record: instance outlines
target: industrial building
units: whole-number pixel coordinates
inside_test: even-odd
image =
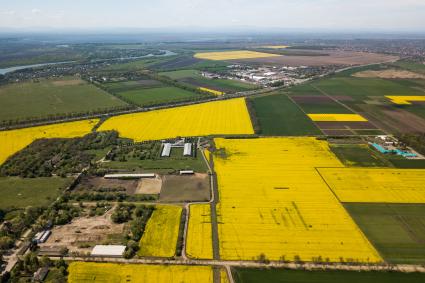
[[[163,146],[163,151],[162,149],[161,157],[169,157],[171,153],[171,149],[172,147],[171,143],[165,143]]]
[[[154,178],[157,176],[153,173],[146,173],[142,174],[108,174],[104,175],[104,178],[107,179],[133,179],[150,178]]]
[[[93,249],[91,253],[91,256],[104,257],[122,257],[125,250],[126,246],[120,245],[96,245]]]
[[[185,143],[184,146],[184,150],[183,155],[186,156],[192,156],[192,144],[190,143]]]
[[[46,242],[46,241],[51,234],[51,232],[50,230],[47,230],[36,233],[36,234],[33,239],[33,242],[38,244]]]

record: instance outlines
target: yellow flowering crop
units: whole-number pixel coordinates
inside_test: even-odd
[[[240,51],[224,51],[216,52],[196,53],[194,56],[195,58],[211,60],[225,60],[246,59],[257,58],[272,57],[281,56],[281,55],[259,52],[243,50],[238,50]]]
[[[100,282],[122,282],[143,283],[147,282],[168,283],[179,283],[183,282],[188,283],[213,283],[213,275],[212,268],[208,266],[195,266],[173,265],[154,265],[132,264],[101,263],[83,262],[72,262],[69,266],[69,270],[68,283]]]
[[[175,255],[180,223],[182,208],[177,206],[157,206],[147,223],[146,228],[140,241],[140,249],[138,253],[141,256],[171,257]]]
[[[213,135],[226,134],[253,134],[254,132],[244,98],[242,98],[219,101],[161,110],[116,116],[107,120],[99,127],[99,131],[110,130],[117,130],[122,137],[130,138],[136,141],[157,140],[169,138]]]
[[[328,184],[342,202],[360,202],[415,203],[425,203],[425,170],[407,169],[378,169],[356,168],[321,168],[319,171]]]
[[[222,268],[221,270],[220,268],[220,277],[221,283],[230,283],[229,278],[228,280],[228,276],[226,270],[227,269]]]
[[[191,258],[208,259],[212,259],[213,255],[212,246],[211,214],[210,204],[194,204],[190,206],[188,229],[186,244],[186,251],[187,255]]]
[[[216,96],[220,96],[226,94],[223,92],[219,91],[203,87],[199,87],[198,89],[205,92],[208,92]]]
[[[392,102],[399,105],[411,105],[411,102],[424,102],[425,100],[425,96],[387,96],[385,97],[391,100],[391,102]]]
[[[368,120],[358,114],[308,114],[311,120],[318,122],[365,122]]]
[[[329,149],[327,142],[319,141],[314,138],[260,138],[258,139],[215,139],[216,149],[225,149],[214,155],[214,166],[217,174],[220,200],[217,207],[219,240],[221,258],[227,260],[253,260],[262,255],[271,260],[278,260],[283,257],[287,260],[299,259],[309,261],[320,258],[328,261],[355,260],[366,262],[380,262],[382,259],[336,198],[318,173],[315,167],[344,167]]]
[[[0,164],[7,160],[10,156],[23,149],[37,139],[46,138],[70,138],[82,136],[89,133],[99,120],[97,118],[92,120],[86,120],[67,123],[54,124],[50,125],[33,127],[6,131],[0,131]]]

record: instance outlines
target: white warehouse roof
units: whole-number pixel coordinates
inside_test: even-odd
[[[154,178],[155,176],[155,174],[153,173],[145,173],[143,174],[108,174],[104,175],[104,178],[108,179],[112,179],[129,178],[133,179],[144,178]]]
[[[164,157],[169,157],[171,152],[171,143],[165,143],[163,147],[162,153],[161,156]]]
[[[120,245],[96,245],[93,249],[91,253],[91,256],[103,256],[122,257],[123,254],[125,250],[126,246]]]
[[[192,154],[192,144],[190,143],[185,143],[184,146],[184,151],[183,155],[186,156],[191,156]]]

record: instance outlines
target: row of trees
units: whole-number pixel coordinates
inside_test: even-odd
[[[415,134],[403,134],[399,136],[398,137],[399,141],[413,148],[420,153],[424,155],[425,155],[425,133],[419,133]]]
[[[15,126],[25,126],[33,124],[41,124],[44,122],[48,122],[60,120],[70,120],[80,118],[94,117],[105,114],[117,112],[130,110],[134,108],[130,105],[123,106],[115,106],[107,108],[98,108],[93,110],[81,112],[72,112],[64,113],[50,114],[43,116],[39,116],[23,118],[19,118],[7,120],[0,121],[0,127],[11,128]]]

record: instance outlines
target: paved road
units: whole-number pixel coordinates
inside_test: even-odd
[[[425,266],[421,265],[416,265],[396,264],[392,265],[382,264],[355,264],[351,265],[345,264],[305,263],[301,264],[293,263],[275,262],[265,263],[253,261],[235,261],[213,260],[209,260],[175,259],[177,260],[169,259],[151,259],[153,258],[137,259],[109,258],[85,257],[65,257],[62,259],[69,261],[105,262],[118,263],[148,264],[159,265],[169,264],[174,265],[214,266],[225,267],[259,268],[280,268],[295,269],[318,270],[335,270],[358,271],[387,271],[410,272],[418,272],[425,273]],[[57,257],[49,257],[53,260],[58,259]]]

